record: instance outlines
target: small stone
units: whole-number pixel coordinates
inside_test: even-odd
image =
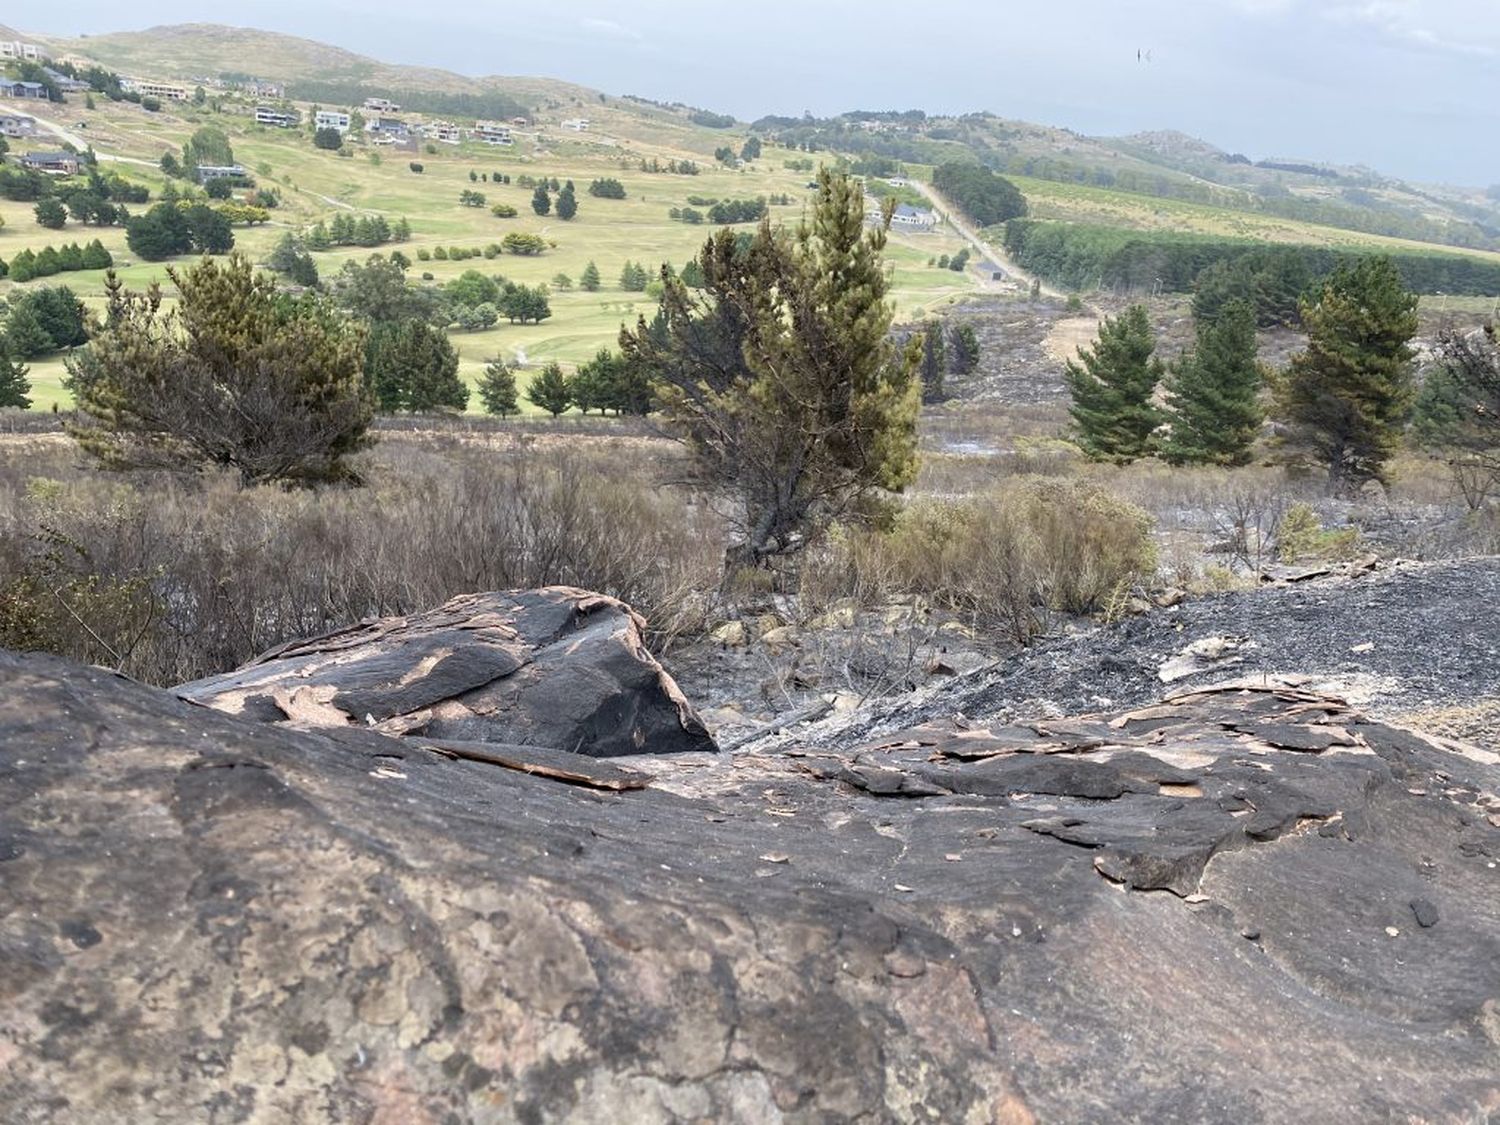
[[[761,861],[776,864],[788,864],[791,858],[785,853],[773,852],[764,854],[758,857]]]
[[[714,629],[710,635],[712,640],[727,647],[743,647],[749,642],[748,633],[743,622],[739,621],[730,621]]]
[[[1361,644],[1355,645],[1350,648],[1350,653],[1363,654],[1371,652],[1375,650],[1376,646],[1375,642],[1366,642]]]
[[[1261,935],[1258,928],[1248,927],[1241,930],[1241,936],[1247,940],[1252,941],[1259,941]]]
[[[1400,930],[1394,926],[1389,926],[1384,929],[1387,936],[1394,938],[1400,936]]]
[[[960,862],[962,858],[961,854],[957,853],[946,853],[944,859],[949,862]]]
[[[1439,921],[1439,913],[1436,905],[1426,898],[1421,898],[1411,901],[1410,906],[1419,925],[1424,928],[1431,928]]]

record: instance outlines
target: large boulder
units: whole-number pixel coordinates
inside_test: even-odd
[[[1373,722],[1333,699],[1260,685],[1199,691],[1130,712],[1000,726],[937,720],[854,747],[593,760],[555,749],[388,736],[351,723],[311,732],[205,709],[92,668],[0,653],[0,1103],[6,1123],[343,1121],[409,1125],[467,1122],[1100,1121],[1485,1120],[1500,1112],[1500,772],[1496,755]]]
[[[642,642],[643,620],[616,599],[564,586],[532,591],[463,595],[432,611],[405,617],[381,618],[272,650],[234,672],[179,686],[175,692],[184,699],[252,719],[317,729],[366,725],[383,732],[471,742],[536,745],[591,756],[713,750],[713,742],[686,699]]]

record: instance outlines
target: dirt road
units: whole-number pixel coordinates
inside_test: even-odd
[[[1003,247],[982,240],[976,230],[962,219],[956,208],[931,185],[917,180],[911,180],[911,186],[921,193],[957,233],[969,243],[980,257],[997,263],[1012,277],[1029,287],[1036,283],[1039,279],[1022,269],[1004,253]],[[1041,281],[1040,293],[1059,300],[1065,300],[1068,295]],[[985,288],[994,288],[995,284],[986,277]]]

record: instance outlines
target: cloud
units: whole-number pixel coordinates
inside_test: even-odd
[[[580,20],[580,26],[585,30],[597,36],[633,42],[641,42],[645,39],[641,33],[614,20],[605,18],[585,17]]]
[[[1479,10],[1482,5],[1468,0],[1358,0],[1358,2],[1337,4],[1326,11],[1326,17],[1337,23],[1369,30],[1391,45],[1428,52],[1483,58],[1500,57],[1500,39],[1496,36],[1493,19]]]

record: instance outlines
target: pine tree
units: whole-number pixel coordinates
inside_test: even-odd
[[[573,181],[569,180],[564,186],[558,196],[556,203],[556,212],[559,219],[570,220],[576,215],[578,208]]]
[[[34,210],[36,221],[39,225],[49,229],[62,229],[67,221],[67,212],[63,203],[55,198],[49,197],[43,199],[36,204]]]
[[[538,185],[533,194],[531,205],[534,212],[539,216],[547,216],[551,210],[551,200],[545,185]]]
[[[479,393],[487,413],[508,417],[519,412],[517,385],[514,371],[501,359],[497,357],[488,363],[478,383]]]
[[[923,346],[920,370],[923,403],[931,404],[941,402],[945,399],[944,382],[947,366],[946,350],[942,322],[930,319],[925,325],[922,334]]]
[[[1327,468],[1330,492],[1351,495],[1370,480],[1386,483],[1385,465],[1398,447],[1415,399],[1412,339],[1418,329],[1417,298],[1405,290],[1397,266],[1387,257],[1368,257],[1334,271],[1314,300],[1302,303],[1301,314],[1309,336],[1307,349],[1292,358],[1289,368],[1277,382],[1275,400],[1277,416],[1293,430],[1293,441],[1309,451]]]
[[[974,326],[967,324],[953,326],[949,334],[949,357],[948,368],[951,374],[962,376],[970,374],[976,366],[980,352],[980,346]]]
[[[743,249],[734,230],[716,231],[699,255],[706,288],[692,291],[679,278],[665,277],[658,316],[620,337],[627,358],[653,377],[664,422],[688,449],[691,482],[728,502],[736,515],[736,540],[725,553],[728,574],[797,551],[834,520],[868,521],[889,513],[889,493],[902,491],[917,471],[916,421],[920,403],[919,342],[899,348],[890,338],[892,310],[883,258],[885,230],[866,226],[862,187],[848,177],[824,169],[809,219],[791,233],[763,224]]]
[[[1165,385],[1168,397],[1165,414],[1171,429],[1162,442],[1162,458],[1173,464],[1204,463],[1235,466],[1249,463],[1252,447],[1266,416],[1260,400],[1262,377],[1256,358],[1255,316],[1252,304],[1237,300],[1222,308],[1215,319],[1195,322],[1195,346],[1174,365]]]
[[[376,323],[372,326],[366,350],[365,375],[380,410],[390,412],[403,410],[421,413],[444,409],[465,410],[470,390],[457,375],[458,357],[445,331],[419,320],[409,319]]]
[[[1065,377],[1072,399],[1071,412],[1080,445],[1089,457],[1123,464],[1152,453],[1153,434],[1162,419],[1151,398],[1163,374],[1163,365],[1154,355],[1155,337],[1145,306],[1135,304],[1117,318],[1105,318],[1094,347],[1080,349],[1078,362],[1067,362]]]
[[[0,408],[11,407],[23,409],[30,408],[28,369],[18,358],[12,358],[3,340],[0,340]]]
[[[591,260],[587,264],[580,277],[580,288],[589,292],[597,292],[601,286],[601,276],[596,264]]]
[[[57,345],[42,323],[31,302],[24,302],[13,307],[7,318],[4,343],[6,351],[17,359],[35,358],[55,350]]]
[[[555,362],[549,362],[538,374],[527,389],[526,396],[533,404],[548,412],[555,418],[570,408],[572,400],[570,386],[560,366]]]

